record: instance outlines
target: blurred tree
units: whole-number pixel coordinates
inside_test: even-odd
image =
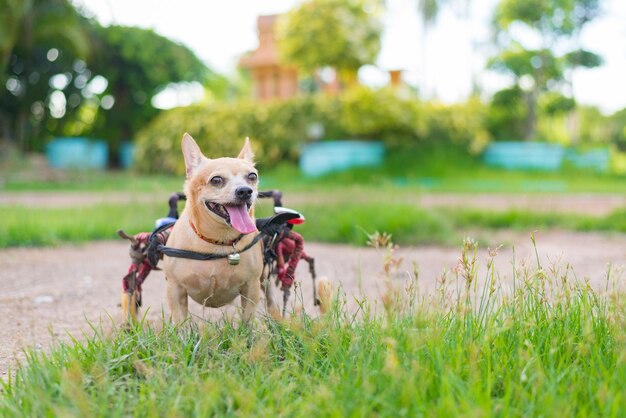
[[[607,144],[613,142],[620,150],[624,151],[624,138],[619,138],[619,130],[616,125],[614,116],[605,116],[597,107],[591,106],[579,106],[577,114],[580,120],[579,127],[581,142],[587,144],[596,144],[600,143]],[[625,127],[622,124],[622,129]]]
[[[556,91],[549,91],[541,96],[539,102],[539,106],[541,113],[550,116],[564,115],[575,110],[576,106],[575,100]]]
[[[430,31],[436,23],[441,12],[445,8],[454,8],[457,15],[464,19],[469,19],[471,0],[417,0],[417,9],[419,17],[422,22],[421,52],[422,56],[421,73],[422,71],[423,84],[420,89],[428,96],[435,95],[435,91],[430,85],[432,82],[427,60],[428,40]],[[464,34],[471,40],[472,47],[475,47],[476,42],[473,38],[474,34],[470,31]],[[476,76],[470,62],[468,66],[472,73],[472,79],[475,83]]]
[[[216,86],[218,90],[223,89],[221,77],[210,71],[202,61],[188,48],[160,35],[149,29],[120,26],[103,27],[92,23],[90,30],[92,41],[92,53],[88,68],[106,79],[106,87],[100,95],[100,104],[93,123],[86,133],[93,136],[105,138],[115,153],[120,142],[124,140],[130,140],[139,129],[153,118],[159,111],[152,103],[152,98],[171,83],[196,81]]]
[[[3,70],[0,81],[3,85],[7,78],[4,70],[8,65],[14,45],[17,41],[21,23],[28,8],[28,2],[20,0],[0,0],[0,9],[4,11],[0,16],[0,69]]]
[[[288,13],[280,22],[277,29],[277,35],[280,52],[284,60],[295,65],[306,73],[313,74],[320,68],[331,67],[337,70],[341,81],[345,84],[352,84],[356,81],[358,68],[366,64],[374,64],[380,49],[380,38],[382,27],[376,13],[382,5],[381,0],[308,0]]]
[[[519,87],[523,92],[527,108],[523,139],[534,139],[536,135],[539,99],[542,94],[562,91],[565,84],[570,87],[561,100],[558,108],[562,110],[564,105],[569,108],[573,108],[571,81],[571,72],[578,67],[592,68],[602,64],[602,60],[598,55],[580,48],[578,37],[584,25],[599,15],[599,0],[501,0],[496,9],[494,20],[496,39],[500,52],[489,61],[488,68],[513,76],[515,86]],[[526,48],[515,38],[524,32],[527,39],[529,31],[534,33],[539,40],[540,48]],[[569,51],[559,55],[554,51]]]
[[[88,37],[84,30],[83,19],[75,10],[68,0],[0,0],[0,82],[0,136],[5,140],[16,142],[21,150],[25,151],[31,148],[29,139],[37,136],[40,128],[52,119],[60,117],[65,113],[54,106],[67,98],[66,94],[62,96],[53,92],[66,88],[73,89],[71,82],[77,71],[84,70],[84,63],[88,50]]]
[[[428,27],[435,22],[441,8],[442,4],[447,2],[449,0],[418,0],[417,3],[418,11],[423,23],[424,27]]]
[[[45,137],[56,134],[87,135],[100,137],[108,141],[111,147],[111,155],[115,157],[119,141],[133,137],[134,133],[159,112],[152,104],[152,98],[172,82],[197,81],[213,92],[213,100],[232,94],[225,79],[212,72],[187,48],[149,30],[117,26],[103,27],[96,22],[81,15],[68,0],[0,0],[0,75],[0,138],[16,143],[21,151],[42,150]]]
[[[425,94],[430,95],[428,84],[430,76],[429,75],[429,68],[427,60],[427,48],[429,31],[435,23],[444,4],[449,3],[450,0],[417,0],[417,8],[419,16],[422,21],[422,34],[421,45],[423,81],[423,85],[420,86],[423,92],[428,92]]]
[[[626,107],[610,116],[610,133],[611,141],[617,145],[622,152],[626,152]]]
[[[499,140],[508,140],[523,137],[527,109],[525,105],[523,91],[516,85],[499,91],[495,93],[487,109],[485,121],[485,127],[494,139]]]

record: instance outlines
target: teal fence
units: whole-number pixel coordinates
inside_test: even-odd
[[[581,151],[574,149],[568,149],[560,145],[543,142],[520,142],[508,141],[506,142],[494,142],[486,148],[483,158],[486,164],[512,170],[537,170],[554,171],[559,169],[566,163],[579,168],[589,169],[600,172],[605,172],[609,170],[610,154],[608,148],[603,148],[586,151]]]
[[[381,142],[375,141],[337,140],[339,141],[327,141],[315,143],[305,146],[302,150],[299,164],[302,171],[306,176],[313,177],[322,175],[330,172],[343,171],[353,167],[372,166],[381,165],[384,159],[385,147]]]
[[[119,156],[119,161],[120,167],[125,169],[129,168],[134,164],[135,148],[133,143],[129,142],[124,142],[120,145]]]
[[[602,149],[597,149],[585,151],[567,150],[564,158],[567,163],[579,168],[586,168],[601,172],[606,172],[609,170],[610,158],[610,152],[608,148],[600,148]]]
[[[108,145],[103,140],[90,140],[86,138],[74,137],[68,138],[58,138],[51,141],[46,148],[46,155],[50,166],[55,168],[92,169],[106,169],[108,162]]]

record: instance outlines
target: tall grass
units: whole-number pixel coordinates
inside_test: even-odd
[[[577,282],[566,267],[537,265],[535,269],[517,269],[512,282],[502,281],[492,265],[496,252],[491,250],[484,277],[477,277],[476,243],[466,240],[456,269],[441,278],[436,294],[420,294],[417,276],[405,282],[398,280],[393,244],[381,234],[369,241],[382,250],[381,280],[388,284],[383,295],[384,313],[375,315],[372,301],[359,300],[357,312],[348,310],[343,300],[348,296],[339,294],[332,312],[320,318],[297,313],[283,323],[264,318],[251,326],[236,326],[231,322],[154,326],[144,324],[128,332],[119,331],[108,337],[96,326],[94,336],[56,347],[49,355],[30,353],[26,364],[4,385],[0,405],[0,416],[366,416],[620,416],[626,408],[626,341],[624,334],[624,307],[619,293],[593,291],[585,282]]]

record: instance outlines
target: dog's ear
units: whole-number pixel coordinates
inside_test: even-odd
[[[186,177],[190,178],[196,170],[206,158],[202,153],[200,149],[194,139],[187,133],[185,133],[182,140],[182,148],[186,169]]]
[[[244,145],[239,154],[237,158],[242,159],[250,163],[254,163],[254,154],[251,148],[249,139],[250,138],[246,137]]]

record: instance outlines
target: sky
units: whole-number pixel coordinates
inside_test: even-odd
[[[493,51],[490,46],[491,31],[489,23],[497,0],[468,0],[469,7],[463,10],[444,8],[436,23],[427,33],[425,42],[416,6],[417,0],[387,0],[387,7],[383,19],[384,26],[381,50],[376,67],[365,67],[360,73],[363,80],[370,85],[381,85],[387,82],[386,70],[403,69],[405,80],[410,84],[420,86],[422,94],[448,103],[462,101],[470,94],[474,79],[487,95],[509,85],[507,77],[484,70],[486,60]],[[298,0],[126,0],[73,0],[75,4],[92,13],[104,25],[113,24],[130,25],[153,29],[160,34],[186,45],[213,69],[226,75],[234,70],[240,55],[257,47],[256,19],[259,15],[283,13],[298,4]],[[606,114],[626,108],[626,0],[602,0],[604,14],[585,27],[581,35],[582,46],[604,56],[604,65],[600,68],[576,71],[573,76],[574,95],[579,103],[598,106]],[[534,43],[531,36],[522,36],[530,44]]]

